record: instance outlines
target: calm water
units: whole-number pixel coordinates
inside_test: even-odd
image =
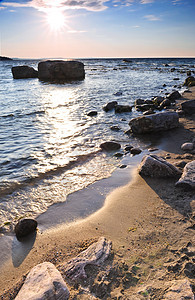
[[[85,65],[86,77],[84,81],[61,84],[55,84],[43,83],[37,79],[13,80],[11,72],[11,66],[27,64],[37,69],[39,60],[30,60],[0,61],[0,194],[0,224],[6,221],[15,219],[21,216],[34,216],[43,212],[53,203],[65,201],[68,194],[80,189],[101,178],[108,177],[116,167],[120,164],[120,160],[112,156],[99,152],[99,146],[103,141],[112,140],[120,142],[123,146],[127,144],[139,145],[140,141],[127,136],[124,132],[129,129],[128,123],[130,119],[140,114],[134,110],[130,113],[117,114],[113,112],[105,113],[102,108],[107,102],[115,100],[120,104],[127,104],[132,105],[137,98],[149,99],[153,96],[163,95],[173,90],[175,85],[181,85],[186,77],[186,70],[195,70],[195,59],[132,59],[132,63],[126,63],[121,59],[87,59],[81,60]],[[95,109],[99,114],[95,117],[88,117],[87,113]],[[109,128],[114,125],[118,125],[122,129],[118,132],[114,132]],[[113,95],[118,92],[122,92],[120,96]],[[175,72],[171,72],[171,68],[175,68]],[[142,148],[149,146],[141,144]],[[177,81],[172,79],[179,77]],[[163,84],[167,85],[164,89]]]

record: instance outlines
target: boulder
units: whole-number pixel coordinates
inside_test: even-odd
[[[86,278],[87,276],[85,271],[85,267],[88,265],[99,265],[103,263],[108,257],[110,255],[112,246],[112,242],[104,237],[102,237],[95,243],[94,243],[85,250],[82,252],[77,256],[61,266],[61,268],[65,274],[67,278],[72,280],[76,280],[80,278]]]
[[[151,109],[154,109],[155,108],[154,104],[150,104],[144,103],[146,104],[138,105],[134,108],[136,108],[136,110],[141,111],[147,111]]]
[[[181,149],[184,151],[192,151],[194,148],[194,144],[192,143],[184,143],[183,145],[182,143]]]
[[[189,280],[185,279],[181,279],[183,280],[175,280],[170,282],[170,287],[167,291],[163,298],[165,300],[182,300],[186,299],[190,300],[194,300],[194,295]]]
[[[132,107],[128,105],[117,105],[119,104],[115,105],[114,110],[115,108],[115,113],[119,113],[130,112],[132,111]]]
[[[107,112],[115,108],[116,105],[118,104],[117,101],[113,101],[108,103],[103,107],[103,109],[106,113]]]
[[[160,112],[162,113],[157,113],[155,114],[138,117],[131,120],[130,120],[129,124],[133,133],[138,134],[142,134],[146,133],[163,131],[168,130],[175,128],[179,126],[179,115],[175,112]]]
[[[85,77],[84,63],[77,61],[71,61],[55,60],[53,61],[49,60],[47,61],[43,61],[38,64],[38,77],[39,79],[44,81],[63,82],[70,80],[83,80]]]
[[[159,106],[160,109],[168,106],[171,106],[171,100],[167,99],[164,99],[160,104],[160,108]]]
[[[186,164],[183,170],[183,173],[181,177],[176,183],[176,184],[177,187],[181,187],[195,189],[195,160]]]
[[[69,299],[69,291],[60,273],[52,263],[48,262],[45,262],[35,266],[30,272],[27,277],[21,289],[15,299],[16,300],[22,300],[26,299],[31,300],[43,300],[47,299],[54,300],[59,300],[63,299],[65,300]]]
[[[14,230],[17,238],[19,240],[35,232],[37,227],[37,221],[33,219],[21,219],[16,225]]]
[[[139,174],[144,176],[155,177],[176,177],[181,175],[181,171],[177,168],[162,158],[155,155],[148,155],[144,156],[138,168]]]
[[[191,76],[190,76],[186,78],[183,85],[186,86],[194,86],[195,84],[195,77]]]
[[[150,115],[155,113],[156,112],[152,109],[150,109],[148,110],[144,112],[143,111],[143,115]]]
[[[33,67],[25,66],[15,66],[17,67],[12,67],[12,71],[13,77],[14,79],[18,79],[33,78],[37,78],[38,76],[38,71],[36,71]]]
[[[175,91],[173,92],[169,94],[168,94],[166,98],[167,98],[171,101],[174,101],[182,97],[180,93],[177,91]]]
[[[109,142],[105,142],[100,145],[100,147],[102,150],[109,151],[113,151],[117,150],[121,148],[121,145],[119,143],[111,141],[107,141]]]
[[[191,115],[195,113],[195,100],[189,100],[181,103],[181,107],[185,114]]]
[[[135,106],[144,104],[145,102],[145,100],[141,99],[136,99],[134,103]]]

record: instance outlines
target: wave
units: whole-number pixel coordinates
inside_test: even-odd
[[[92,159],[99,153],[102,151],[100,150],[96,150],[96,151],[85,154],[83,154],[73,158],[73,160],[70,160],[67,164],[62,166],[58,166],[52,169],[46,170],[45,172],[41,172],[35,175],[26,178],[20,182],[16,181],[9,182],[7,181],[0,183],[0,194],[1,196],[5,196],[13,193],[20,189],[24,188],[29,184],[34,184],[42,180],[47,179],[51,177],[58,176],[64,172],[72,169],[77,166],[81,164],[83,164]]]
[[[37,110],[39,111],[35,111],[27,113],[14,113],[16,114],[11,113],[6,115],[1,115],[0,118],[4,119],[5,118],[22,118],[28,116],[34,115],[38,115],[45,114],[45,110]]]

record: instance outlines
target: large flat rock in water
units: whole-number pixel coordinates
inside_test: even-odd
[[[53,61],[47,60],[49,61],[43,61],[38,64],[38,77],[40,80],[47,81],[64,82],[68,80],[83,80],[85,77],[84,63],[77,61],[69,61],[57,60]]]
[[[133,133],[137,134],[141,134],[153,132],[157,132],[169,130],[175,128],[179,126],[179,117],[178,113],[174,112],[160,112],[162,113],[158,113],[150,115],[143,116],[130,120],[129,124]]]
[[[194,161],[187,163],[185,167],[184,168],[183,173],[180,179],[176,182],[176,186],[181,187],[185,187],[193,189],[195,189],[195,159]]]
[[[69,298],[69,292],[67,287],[60,273],[52,263],[48,262],[43,263],[38,265],[33,268],[28,275],[21,289],[15,299],[16,300],[45,300],[45,299],[56,300],[64,299],[65,300]]]

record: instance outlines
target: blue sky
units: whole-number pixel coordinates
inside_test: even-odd
[[[0,1],[0,23],[1,55],[24,58],[63,57],[75,58],[88,57],[195,57],[195,0],[125,0],[121,1],[115,0],[110,1],[98,0],[34,0],[28,1],[24,0],[4,1]]]

